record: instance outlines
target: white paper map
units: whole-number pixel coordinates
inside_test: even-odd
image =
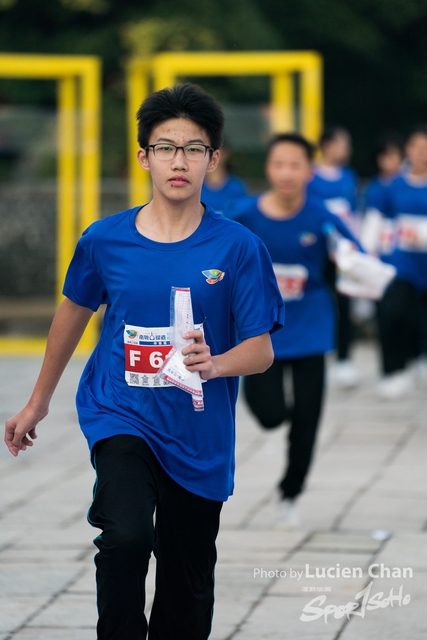
[[[181,352],[184,347],[195,341],[189,340],[183,340],[182,335],[188,331],[194,330],[194,323],[190,289],[172,287],[171,298],[171,340],[173,347],[159,372],[161,378],[169,383],[174,385],[191,394],[194,408],[196,411],[204,410],[202,383],[199,372],[191,372],[187,370],[183,362],[184,358]]]

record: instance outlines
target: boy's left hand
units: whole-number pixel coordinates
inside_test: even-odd
[[[194,339],[194,343],[188,345],[182,349],[182,355],[185,356],[184,363],[186,367],[189,371],[199,371],[202,379],[207,380],[214,378],[216,374],[213,357],[211,356],[210,347],[206,344],[203,332],[200,330],[193,330],[183,334],[183,338],[187,340]]]

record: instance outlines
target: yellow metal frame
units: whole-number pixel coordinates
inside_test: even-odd
[[[62,285],[79,236],[88,225],[99,217],[99,177],[100,155],[99,147],[100,113],[100,80],[101,66],[98,58],[90,56],[65,56],[0,54],[0,77],[18,79],[45,79],[56,80],[58,84],[58,173],[56,299],[58,305],[62,300]],[[0,355],[38,355],[45,352],[46,339],[12,336],[0,338]],[[95,318],[92,318],[77,348],[77,352],[85,355],[91,352],[96,342],[98,332]],[[81,122],[77,123],[77,112],[81,112]]]
[[[316,142],[320,134],[322,119],[322,57],[318,53],[310,51],[300,52],[227,52],[161,53],[150,59],[135,59],[130,62],[127,69],[129,156],[129,192],[130,206],[136,206],[148,201],[150,197],[150,186],[149,175],[140,168],[136,156],[139,147],[136,139],[135,114],[149,90],[150,79],[152,79],[153,89],[158,90],[173,85],[179,76],[223,76],[266,75],[271,76],[272,132],[289,131],[294,129],[293,112],[293,91],[292,74],[299,73],[301,80],[300,84],[301,100],[301,133],[311,140]]]

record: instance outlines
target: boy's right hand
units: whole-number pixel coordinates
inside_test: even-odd
[[[33,446],[32,440],[37,439],[36,426],[47,414],[48,410],[43,411],[35,410],[28,405],[17,414],[6,421],[5,430],[5,436],[4,440],[10,452],[16,457],[21,450],[25,451],[28,446]]]

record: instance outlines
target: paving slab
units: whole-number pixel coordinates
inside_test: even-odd
[[[386,566],[412,567],[415,572],[427,572],[427,531],[420,532],[402,533],[398,536],[390,539],[378,555],[376,561],[382,563]]]
[[[0,632],[11,632],[20,627],[27,621],[30,616],[37,613],[50,599],[46,596],[36,596],[32,597],[28,596],[12,595],[3,595],[0,599]]]
[[[425,592],[427,573],[427,466],[424,461],[427,442],[427,389],[416,389],[408,398],[398,402],[380,402],[375,395],[377,363],[373,345],[361,344],[355,349],[355,362],[362,374],[361,387],[347,393],[330,386],[312,468],[305,491],[298,501],[301,527],[287,530],[277,523],[277,484],[283,472],[286,431],[284,427],[271,432],[261,430],[240,399],[237,408],[237,430],[235,494],[223,507],[216,574],[216,604],[211,640],[336,640],[382,640],[408,638],[416,640],[426,637]],[[59,386],[48,417],[38,428],[39,438],[32,449],[15,459],[0,446],[0,640],[95,640],[96,605],[94,557],[96,550],[91,541],[98,534],[84,519],[91,499],[94,476],[85,442],[77,424],[73,398],[84,361],[77,358],[72,361]],[[303,610],[313,598],[323,598],[326,605],[346,606],[371,581],[367,568],[373,564],[413,569],[413,578],[402,581],[412,600],[407,606],[368,611],[364,619],[344,617],[301,621]],[[37,376],[41,359],[0,359],[0,417],[5,419],[21,408]],[[290,570],[303,571],[308,563],[310,568],[361,568],[362,576],[323,578],[291,577]],[[152,558],[147,579],[147,616],[154,596],[155,562]],[[373,579],[372,590],[387,592],[401,581],[387,577]],[[388,529],[393,536],[386,540],[372,538],[375,529]]]
[[[96,633],[95,628],[85,629],[75,627],[71,629],[66,629],[56,628],[52,629],[46,628],[28,628],[19,632],[13,636],[13,640],[96,640]]]
[[[260,598],[264,590],[270,582],[270,578],[262,578],[256,581],[253,577],[253,568],[245,564],[237,565],[231,565],[218,562],[216,570],[216,597],[212,636],[224,638],[243,621],[254,605]]]
[[[367,535],[357,535],[345,534],[342,532],[325,532],[323,533],[316,533],[305,543],[304,548],[308,550],[317,551],[352,552],[369,552],[374,553],[380,548],[380,542]]]
[[[96,603],[94,594],[83,594],[65,593],[59,597],[31,620],[28,627],[67,627],[72,628],[76,626],[83,627],[89,627],[94,626],[96,619]],[[78,619],[78,625],[75,624]]]
[[[303,613],[304,604],[299,597],[273,596],[268,595],[263,599],[233,638],[237,640],[281,640],[285,638],[303,640],[333,640],[342,625],[342,620],[330,620],[326,626],[322,619],[311,622],[304,622],[299,619]]]
[[[39,566],[32,564],[16,564],[12,566],[0,567],[0,600],[7,596],[16,596],[18,599],[24,597],[46,597],[51,596],[62,590],[79,575],[80,568],[74,563],[61,567],[55,567],[49,568],[45,566]]]
[[[380,494],[375,495],[376,491],[371,491],[360,498],[341,521],[341,525],[344,529],[369,531],[377,529],[384,529],[393,532],[408,532],[421,529],[426,519],[425,500],[418,496],[398,495],[384,497]]]

